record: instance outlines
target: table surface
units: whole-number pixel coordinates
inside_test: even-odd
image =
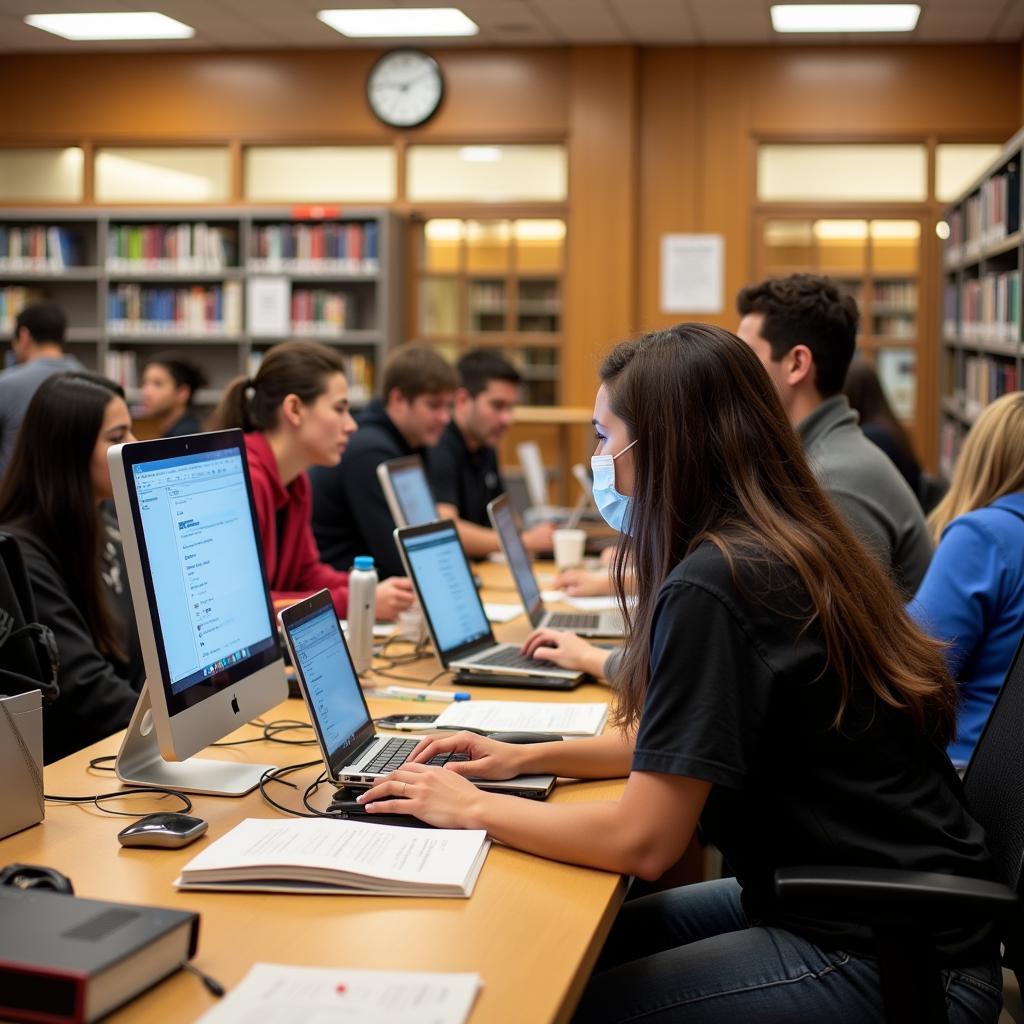
[[[210,821],[208,835],[182,850],[123,849],[115,835],[128,821],[99,812],[94,806],[47,804],[45,822],[0,842],[0,864],[19,862],[51,866],[72,878],[77,895],[194,910],[202,914],[196,965],[230,989],[257,960],[300,965],[480,973],[483,986],[470,1018],[472,1023],[565,1021],[571,1014],[622,899],[625,881],[615,874],[553,862],[494,844],[470,899],[176,892],[171,885],[183,864],[245,817],[279,817],[257,792],[239,799],[193,796],[194,813]],[[192,1022],[215,1002],[195,977],[181,970],[108,1019],[115,1021]],[[56,795],[89,794],[120,788],[110,773],[88,769],[88,759],[118,751],[120,733],[45,768],[45,791]],[[201,756],[227,760],[286,765],[317,758],[317,747],[260,742],[238,747],[210,748]],[[474,698],[571,701],[607,701],[607,688],[589,683],[570,693],[474,688]],[[623,781],[560,782],[550,799],[555,802],[613,799],[622,791]],[[480,567],[486,600],[510,602],[517,599],[505,566],[485,564]],[[372,715],[440,710],[444,705],[369,698]],[[291,777],[301,790],[277,786],[277,800],[299,808],[301,791],[319,772],[311,767]],[[308,720],[303,702],[289,699],[263,718]],[[519,640],[528,632],[524,616],[494,629],[501,640]],[[138,795],[122,806],[142,812],[167,809],[165,800]],[[426,680],[441,668],[432,656],[400,670]],[[330,787],[322,787],[312,802],[326,807]],[[258,729],[246,725],[232,739],[259,735]]]

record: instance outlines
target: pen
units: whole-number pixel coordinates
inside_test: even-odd
[[[424,701],[459,702],[471,699],[471,694],[466,692],[440,691],[394,686],[387,686],[381,691],[381,695],[394,699],[402,699]]]

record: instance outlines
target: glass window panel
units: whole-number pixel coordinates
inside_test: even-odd
[[[884,348],[877,351],[875,361],[878,377],[896,416],[904,421],[913,421],[916,410],[916,350],[912,348]]]
[[[508,221],[498,220],[494,221],[466,221],[466,266],[469,273],[507,273],[511,264],[511,226]]]
[[[416,145],[408,147],[406,197],[414,201],[478,201],[493,202],[516,201],[565,201],[567,194],[567,159],[564,145],[543,145],[467,146]]]
[[[948,143],[936,145],[936,165],[935,188],[936,197],[939,201],[948,202],[955,199],[992,163],[997,159],[1003,148],[1000,143],[987,143],[953,144]]]
[[[873,220],[871,224],[872,252],[872,267],[874,272],[899,273],[915,274],[918,270],[919,262],[921,227],[919,222],[914,220]]]
[[[507,305],[506,282],[502,280],[472,280],[468,286],[468,329],[473,332],[500,332],[505,330]]]
[[[80,202],[83,197],[83,179],[84,161],[83,152],[78,146],[59,149],[7,149],[0,151],[0,202]]]
[[[269,202],[391,202],[396,198],[397,160],[394,149],[389,146],[254,146],[246,149],[244,156],[244,195],[249,200]]]
[[[425,270],[437,272],[457,272],[460,266],[460,250],[464,232],[463,221],[456,219],[432,219],[425,222],[423,236],[423,265]]]
[[[514,221],[513,230],[516,246],[516,266],[519,271],[534,273],[560,272],[563,265],[563,255],[566,226],[563,221],[554,219],[526,219]]]
[[[95,196],[99,202],[156,202],[165,203],[222,202],[230,197],[230,154],[226,148],[210,147],[103,148],[97,152],[95,163]]]
[[[758,198],[763,201],[923,201],[927,198],[927,148],[916,144],[765,144],[758,147],[757,190]]]
[[[427,278],[420,281],[420,330],[425,335],[453,335],[458,333],[458,281],[453,278]]]
[[[557,280],[543,279],[529,279],[519,281],[516,313],[517,317],[516,329],[521,332],[557,333],[560,328],[561,305]]]
[[[817,248],[817,260],[818,268],[826,272],[837,271],[864,271],[867,265],[868,222],[863,220],[843,219],[823,219],[814,222],[813,232]]]
[[[774,220],[765,222],[763,240],[768,273],[787,273],[793,270],[806,270],[814,267],[814,240],[811,221]]]
[[[917,281],[912,279],[899,279],[895,278],[875,282],[872,304],[872,333],[878,337],[911,339],[916,337],[916,321],[918,300]]]

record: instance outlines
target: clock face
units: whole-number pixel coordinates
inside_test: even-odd
[[[432,57],[420,51],[411,49],[398,49],[383,55],[371,69],[367,83],[367,97],[373,113],[384,123],[396,127],[407,128],[421,125],[437,111],[443,95],[443,82],[440,67]]]

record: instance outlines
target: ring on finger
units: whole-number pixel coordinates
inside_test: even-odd
[[[402,797],[405,797],[407,793],[408,786],[408,782],[403,782],[403,786]]]

